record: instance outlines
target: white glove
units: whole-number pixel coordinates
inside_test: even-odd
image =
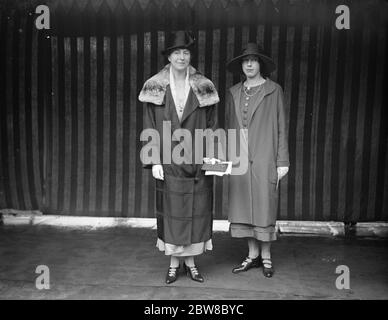
[[[153,165],[152,168],[152,174],[155,179],[164,180],[164,173],[162,165]]]
[[[216,163],[220,163],[221,161],[221,160],[214,158],[205,158],[207,157],[203,158],[203,162],[206,164],[209,164],[214,165]]]
[[[282,179],[288,172],[289,171],[289,167],[277,167],[278,180]]]

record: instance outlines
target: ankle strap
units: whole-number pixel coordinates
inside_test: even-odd
[[[271,265],[272,267],[272,263],[271,259],[262,259],[262,263],[264,264]]]

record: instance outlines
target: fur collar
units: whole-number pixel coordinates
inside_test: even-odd
[[[167,64],[161,71],[146,81],[138,97],[141,102],[151,103],[157,105],[162,105],[163,103],[167,87],[169,84],[169,72],[170,64]],[[193,67],[189,65],[189,84],[199,102],[199,106],[202,107],[213,105],[219,102],[218,94],[214,85],[211,81],[201,74]]]

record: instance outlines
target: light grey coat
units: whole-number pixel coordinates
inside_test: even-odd
[[[257,96],[248,123],[248,139],[240,139],[242,156],[247,158],[248,166],[247,172],[242,175],[231,175],[229,182],[229,222],[234,223],[240,223],[263,227],[274,226],[276,222],[278,201],[277,174],[277,167],[289,166],[289,157],[285,115],[282,88],[276,83],[268,79],[263,85],[263,94]],[[242,123],[240,107],[240,100],[242,92],[242,82],[228,89],[226,101],[226,128],[231,129],[242,129]]]

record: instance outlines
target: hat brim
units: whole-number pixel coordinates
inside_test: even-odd
[[[254,55],[258,57],[265,65],[265,70],[266,68],[267,72],[271,73],[276,70],[276,65],[272,58],[269,57],[263,54],[257,53],[246,53],[248,54],[243,54],[234,58],[227,63],[227,70],[233,73],[242,73],[242,66],[241,68],[242,59],[247,56]]]
[[[167,55],[173,51],[177,49],[192,49],[194,42],[190,42],[189,44],[183,45],[172,46],[167,48],[162,51],[161,50],[162,55]]]

